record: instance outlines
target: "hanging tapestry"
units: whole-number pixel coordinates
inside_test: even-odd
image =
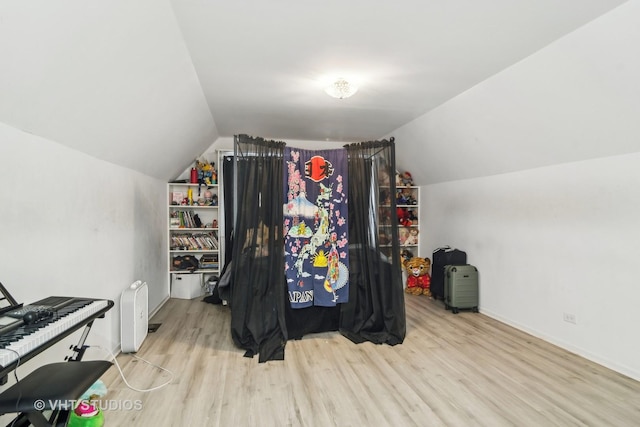
[[[284,215],[285,267],[289,298],[292,308],[302,308],[314,305],[331,307],[339,303],[348,302],[348,284],[349,272],[347,208],[348,177],[347,151],[343,149],[327,150],[308,150],[285,147],[284,154],[284,190],[285,194]]]

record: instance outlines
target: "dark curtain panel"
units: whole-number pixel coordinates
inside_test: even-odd
[[[233,208],[235,199],[234,176],[234,156],[224,156],[222,160],[223,164],[222,168],[223,178],[223,189],[225,206],[229,206],[229,209],[224,209],[224,222],[225,226],[224,231],[225,232],[224,239],[225,256],[223,269],[227,267],[231,260],[233,255],[233,234],[234,212]]]
[[[233,231],[234,213],[232,208],[234,204],[234,195],[235,191],[234,186],[234,160],[233,156],[224,156],[221,163],[219,170],[222,174],[222,181],[218,180],[222,185],[221,190],[223,195],[224,205],[231,208],[224,208],[224,236],[219,236],[220,239],[224,239],[224,254],[222,267],[220,271],[220,277],[218,281],[218,286],[213,290],[212,294],[204,297],[203,301],[214,304],[223,304],[223,300],[229,301],[230,297],[230,265],[233,254]]]
[[[246,350],[245,356],[250,357],[259,353],[259,362],[283,359],[287,335],[284,312],[284,295],[286,291],[284,276],[284,260],[282,238],[283,210],[283,199],[282,188],[284,143],[241,135],[235,137],[234,152],[234,179],[235,195],[234,200],[233,241],[230,296],[232,338],[237,346]]]
[[[349,303],[340,306],[340,332],[349,339],[357,343],[365,341],[395,345],[403,342],[406,332],[406,322],[397,225],[395,199],[395,146],[393,138],[386,140],[351,144],[344,146],[348,151],[349,189],[349,212],[350,284]],[[382,246],[378,239],[381,232],[391,236],[391,245]],[[386,200],[389,193],[390,201]]]

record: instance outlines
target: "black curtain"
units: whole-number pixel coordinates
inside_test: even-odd
[[[282,241],[283,207],[283,196],[282,188],[284,143],[256,138],[238,134],[235,138],[234,159],[234,213],[230,297],[232,338],[237,346],[246,350],[245,356],[250,357],[259,353],[259,361],[282,360],[287,336],[284,313],[284,300],[282,296],[286,293],[284,274],[284,249]]]
[[[338,330],[355,343],[367,341],[392,345],[403,343],[406,331],[404,300],[399,252],[397,223],[394,196],[388,205],[383,194],[395,195],[395,145],[393,139],[347,145],[349,182],[349,255],[350,259],[349,302],[335,307],[312,307],[294,310],[290,307],[284,273],[284,249],[282,235],[284,194],[282,190],[284,143],[239,134],[235,138],[234,151],[233,243],[229,297],[232,337],[236,345],[246,350],[245,355],[249,357],[259,353],[259,362],[283,359],[287,339],[297,339],[308,333]],[[392,237],[392,245],[381,246],[378,236],[381,231]],[[225,205],[229,208],[229,199],[225,196]]]
[[[231,260],[233,255],[233,234],[234,212],[233,207],[235,202],[234,176],[234,157],[231,155],[225,155],[222,160],[223,164],[222,166],[223,182],[224,205],[231,207],[228,209],[224,209],[224,233],[225,231],[224,242],[225,256],[223,269],[227,267]]]
[[[340,322],[340,332],[349,339],[357,343],[365,341],[395,345],[403,342],[406,332],[406,321],[399,248],[395,200],[395,144],[392,138],[387,140],[350,144],[345,146],[348,152],[349,184],[349,214],[350,280],[349,303],[341,305]],[[379,238],[380,233],[391,236],[391,244],[382,246]],[[387,194],[393,195],[389,200]]]

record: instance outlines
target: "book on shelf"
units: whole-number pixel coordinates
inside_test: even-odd
[[[203,270],[208,270],[217,269],[219,268],[219,264],[218,263],[204,264],[201,263],[200,267],[199,268]]]
[[[177,210],[171,213],[171,227],[176,228],[205,228],[199,215],[189,210],[181,211],[183,210]]]
[[[171,238],[170,249],[173,250],[218,250],[219,246],[217,238],[213,233],[196,233],[192,234],[182,233],[177,234],[172,234]]]
[[[219,266],[219,259],[218,254],[203,254],[199,261],[200,265],[200,268],[205,269],[217,269]]]
[[[183,200],[184,200],[185,196],[184,192],[172,192],[171,194],[171,198],[170,203],[180,205]]]

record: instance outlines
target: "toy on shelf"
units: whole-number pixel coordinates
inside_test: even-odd
[[[411,225],[415,225],[414,226],[418,225],[418,218],[413,209],[407,209],[408,218],[411,222]]]
[[[208,186],[217,184],[217,174],[215,170],[215,163],[204,160],[196,160],[196,167],[198,179],[198,184],[203,184]]]
[[[391,195],[389,189],[384,189],[380,190],[380,205],[385,206],[390,206],[391,204]]]
[[[407,227],[412,225],[412,223],[409,217],[409,212],[407,208],[402,207],[398,207],[396,210],[397,217],[398,219],[398,223],[403,226]]]
[[[381,231],[379,234],[378,241],[380,245],[385,245],[383,246],[389,245],[392,243],[390,238],[386,233]]]
[[[391,211],[388,209],[383,209],[380,213],[380,224],[383,225],[391,225],[392,221],[391,216],[392,218]]]
[[[403,264],[408,274],[405,292],[414,295],[425,295],[431,297],[430,286],[430,275],[429,273],[431,262],[429,258],[414,257]]]
[[[403,190],[398,189],[396,192],[396,204],[397,206],[404,205],[409,205],[410,198],[409,200],[407,193]]]
[[[400,174],[397,170],[396,172],[395,178],[396,184],[396,186],[403,186],[402,174]]]
[[[413,193],[410,189],[406,189],[402,192],[404,192],[405,197],[407,200],[407,204],[410,205],[417,205],[418,203]]]
[[[401,249],[400,251],[400,255],[401,265],[404,267],[407,262],[412,258],[414,257],[413,253],[407,249]]]
[[[404,242],[404,246],[417,246],[418,244],[418,238],[419,230],[416,228],[410,228],[407,236]]]
[[[218,204],[218,195],[208,190],[204,192],[204,206],[217,206]]]
[[[389,174],[386,168],[380,168],[378,175],[378,181],[380,186],[390,186],[390,179]]]
[[[399,245],[404,247],[404,243],[409,236],[409,229],[406,227],[400,227],[398,230],[398,237]]]
[[[417,205],[418,203],[411,190],[409,189],[398,189],[396,192],[396,205]]]
[[[401,185],[406,186],[413,186],[413,179],[411,173],[407,171],[406,171],[401,175],[400,179],[402,183]]]

